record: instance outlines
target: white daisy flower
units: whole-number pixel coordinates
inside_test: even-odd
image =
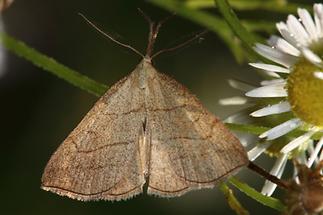
[[[282,37],[273,36],[268,40],[268,45],[256,44],[254,49],[262,56],[273,62],[273,64],[263,63],[251,63],[250,65],[256,68],[263,70],[267,75],[270,74],[271,79],[262,81],[260,87],[247,90],[245,95],[249,98],[245,100],[240,99],[239,102],[251,100],[265,100],[277,101],[273,104],[271,103],[249,114],[255,118],[273,116],[279,117],[279,114],[291,112],[292,117],[283,122],[275,125],[270,129],[258,136],[264,139],[266,143],[258,144],[248,152],[249,160],[254,160],[265,151],[276,143],[277,139],[298,128],[306,132],[282,145],[276,154],[278,158],[270,173],[278,177],[282,176],[287,160],[291,156],[309,167],[323,159],[322,145],[323,147],[323,137],[318,141],[313,141],[313,135],[317,133],[323,132],[323,4],[314,4],[314,18],[312,18],[309,12],[304,9],[298,9],[299,18],[289,14],[286,22],[277,23],[277,28]],[[261,193],[269,196],[274,192],[276,185],[270,182],[266,181]],[[227,100],[228,104],[234,104],[236,100]]]

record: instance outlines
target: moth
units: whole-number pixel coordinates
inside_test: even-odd
[[[187,88],[172,78],[156,70],[152,63],[152,58],[155,56],[152,51],[161,23],[157,24],[150,21],[150,32],[147,53],[133,71],[114,85],[100,98],[77,126],[68,136],[49,160],[42,177],[42,189],[75,199],[86,201],[93,200],[118,200],[127,199],[143,192],[145,186],[149,195],[155,195],[163,197],[173,197],[180,196],[189,191],[204,188],[213,188],[220,181],[233,174],[249,163],[247,155],[239,141],[225,126],[219,119],[205,108],[196,97],[189,92]]]

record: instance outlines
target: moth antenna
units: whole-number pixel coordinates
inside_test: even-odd
[[[138,9],[138,10],[140,13],[149,24],[149,31],[148,44],[147,46],[145,59],[149,60],[150,61],[152,60],[153,50],[155,42],[161,26],[171,18],[174,17],[175,13],[165,18],[156,24],[150,17],[139,8]]]
[[[111,36],[103,31],[87,18],[81,13],[78,13],[83,19],[97,31],[107,38],[119,45],[123,47],[127,48],[131,50],[140,56],[144,58],[144,55],[136,49],[131,46],[127,44],[125,44],[115,39]]]
[[[177,49],[181,48],[187,45],[193,41],[199,38],[203,35],[207,33],[208,31],[209,30],[205,30],[201,32],[202,33],[197,34],[191,38],[184,42],[173,47],[164,49],[157,52],[158,53],[153,54],[151,58],[153,59],[154,58],[163,53],[173,51]]]
[[[138,11],[148,23],[150,25],[152,25],[154,23],[150,17],[144,12],[143,11],[141,8],[137,8]]]
[[[154,21],[144,12],[139,8],[136,9],[139,11],[139,12],[148,23],[149,25],[149,31],[148,44],[146,50],[146,55],[147,56],[143,57],[149,61],[151,61],[151,57],[154,44],[157,37],[157,36],[160,26],[156,25]]]
[[[287,183],[284,181],[273,175],[272,175],[266,171],[262,168],[250,161],[247,167],[255,172],[259,174],[268,180],[274,183],[282,188],[287,189],[289,188],[288,183]]]

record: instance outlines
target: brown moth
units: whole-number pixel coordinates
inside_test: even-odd
[[[179,196],[189,191],[204,188],[213,188],[220,181],[233,174],[249,163],[247,155],[239,141],[224,125],[219,119],[202,106],[198,99],[187,90],[184,86],[165,74],[158,72],[152,64],[152,49],[159,30],[160,24],[151,23],[149,41],[146,55],[131,73],[111,87],[96,103],[79,124],[67,137],[50,159],[43,173],[41,187],[45,190],[75,199],[86,201],[93,200],[118,200],[127,199],[143,192],[143,188],[146,183],[148,194],[164,197],[174,197]]]
[[[298,170],[299,183],[294,180],[289,182],[289,189],[287,190],[287,194],[285,198],[285,202],[287,206],[287,210],[285,214],[292,215],[309,215],[321,213],[323,212],[323,177],[321,173],[323,166],[323,161],[321,161],[317,167],[313,170],[304,165],[300,164],[295,164]]]

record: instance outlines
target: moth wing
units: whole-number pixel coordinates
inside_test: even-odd
[[[190,94],[186,88],[171,78],[163,74],[155,72],[150,82],[149,89],[150,94],[148,97],[147,107],[148,115],[148,124],[151,134],[151,150],[150,171],[148,189],[148,193],[163,196],[172,197],[181,195],[191,190],[203,188],[212,188],[221,180],[232,174],[242,167],[247,165],[249,161],[246,153],[242,145],[222,123],[219,119],[205,109],[200,103],[194,95]]]
[[[42,188],[55,193],[72,198],[85,201],[92,200],[115,200],[126,199],[142,192],[142,188],[145,181],[142,173],[138,148],[138,143],[140,132],[140,128],[142,128],[143,112],[142,96],[139,89],[136,76],[138,72],[134,71],[132,74],[117,83],[106,92],[98,101],[73,131],[69,135],[52,156],[49,161],[42,176]]]

